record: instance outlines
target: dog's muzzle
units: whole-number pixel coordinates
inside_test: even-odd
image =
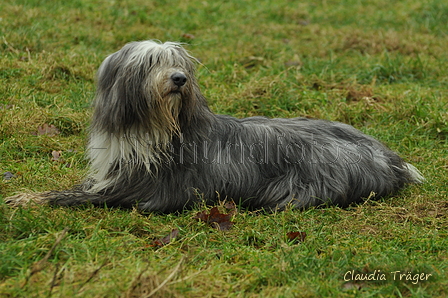
[[[187,82],[187,78],[184,74],[180,72],[177,72],[171,75],[171,79],[176,86],[181,87]]]

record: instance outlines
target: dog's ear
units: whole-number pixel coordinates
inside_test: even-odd
[[[95,110],[92,125],[96,126],[97,129],[104,130],[110,133],[116,133],[123,129],[131,127],[143,121],[148,118],[148,103],[143,90],[143,83],[145,79],[145,64],[128,63],[129,49],[125,48],[106,58],[102,64],[97,74],[97,90],[94,105]]]

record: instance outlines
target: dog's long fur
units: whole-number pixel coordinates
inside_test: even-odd
[[[301,208],[325,204],[344,206],[367,197],[373,192],[379,197],[394,194],[406,184],[423,182],[423,178],[418,170],[373,138],[343,123],[302,118],[288,119],[271,119],[260,117],[240,119],[211,112],[195,78],[195,59],[177,43],[167,42],[144,41],[130,43],[105,59],[98,71],[98,83],[88,149],[92,172],[82,185],[66,191],[53,191],[39,194],[14,196],[7,200],[13,204],[20,204],[30,199],[38,202],[69,206],[90,203],[97,205],[129,207],[137,206],[140,210],[169,212],[188,207],[202,199],[211,204],[219,198],[231,198],[253,208],[282,209],[288,204]]]

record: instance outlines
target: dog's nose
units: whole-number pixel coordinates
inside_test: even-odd
[[[187,81],[187,77],[182,73],[177,72],[179,73],[174,73],[171,77],[173,83],[179,87],[183,86],[186,82]]]

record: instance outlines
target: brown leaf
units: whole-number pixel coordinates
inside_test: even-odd
[[[295,67],[301,66],[301,62],[296,60],[290,60],[286,62],[285,61],[284,65],[289,68],[290,67],[292,67],[297,66]]]
[[[345,290],[358,290],[358,291],[367,286],[366,285],[366,284],[362,282],[361,283],[351,282],[347,282],[342,285],[342,289]]]
[[[226,201],[224,205],[224,207],[228,210],[229,214],[234,215],[237,213],[237,208],[235,203],[232,199],[231,201]]]
[[[164,237],[154,241],[153,244],[153,246],[156,246],[161,247],[171,242],[171,240],[172,240],[178,237],[179,233],[179,230],[176,228],[171,231],[170,234],[169,234]]]
[[[45,124],[43,125],[38,127],[37,131],[37,135],[42,135],[55,136],[59,134],[60,134],[60,132],[58,128],[54,125],[53,124],[51,125]]]
[[[182,33],[182,37],[185,39],[189,39],[190,40],[195,39],[195,36],[192,34],[188,33],[184,33],[183,35]]]
[[[207,211],[198,212],[195,216],[194,219],[205,222],[209,224],[213,227],[218,229],[222,231],[226,231],[230,229],[233,225],[234,223],[230,221],[231,218],[233,214],[231,213],[226,214],[220,213],[218,207],[213,207],[208,214]]]
[[[3,179],[6,180],[11,180],[15,175],[12,173],[8,171],[6,172],[4,172],[3,175]]]
[[[51,161],[60,162],[62,162],[62,151],[57,151],[53,150],[52,153],[52,157]]]
[[[291,242],[303,242],[305,240],[306,236],[306,232],[289,232],[285,235],[287,236],[287,240]]]

